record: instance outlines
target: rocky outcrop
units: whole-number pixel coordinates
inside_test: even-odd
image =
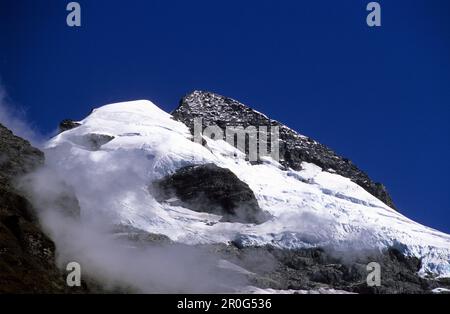
[[[342,290],[348,292],[368,294],[379,294],[430,293],[437,287],[446,288],[450,287],[449,283],[439,280],[428,279],[420,277],[417,273],[421,265],[420,260],[414,257],[407,257],[395,248],[390,248],[380,252],[367,252],[358,256],[351,257],[347,254],[344,258],[321,248],[309,248],[292,250],[280,249],[272,246],[254,247],[241,247],[230,245],[219,245],[209,247],[214,252],[221,255],[226,259],[249,271],[248,279],[251,285],[261,288],[270,288],[280,290],[316,290],[321,288]],[[369,273],[366,267],[371,261],[380,264],[381,286],[369,286],[366,281]]]
[[[106,134],[101,134],[92,133],[81,136],[73,137],[71,139],[74,143],[84,147],[89,150],[95,151],[100,149],[101,146],[113,140],[115,136],[111,136]]]
[[[182,122],[188,126],[193,134],[194,122],[194,118],[202,118],[204,127],[212,125],[217,125],[223,129],[227,126],[243,126],[244,128],[250,125],[255,126],[278,126],[280,139],[279,143],[280,157],[280,163],[295,170],[301,170],[301,162],[308,162],[316,164],[326,171],[330,169],[343,176],[349,178],[389,206],[394,208],[394,204],[389,194],[384,186],[380,183],[373,182],[366,174],[355,166],[349,159],[341,157],[329,148],[308,137],[301,135],[288,127],[254,110],[235,100],[212,93],[206,92],[196,91],[182,98],[177,109],[171,113],[175,119]]]
[[[64,119],[66,120],[61,121],[59,125],[59,133],[61,133],[66,131],[77,127],[81,125],[80,123],[69,119]]]
[[[140,247],[144,247],[147,245],[158,246],[162,246],[172,244],[174,244],[174,242],[170,240],[170,238],[165,235],[160,234],[152,233],[127,225],[117,225],[112,228],[111,233],[118,239],[126,240],[131,242],[135,245]]]
[[[228,169],[218,167],[214,164],[200,165],[188,166],[180,169],[173,174],[162,179],[154,182],[152,186],[153,193],[159,201],[166,201],[174,197],[178,198],[180,205],[195,211],[212,213],[223,216],[221,221],[248,223],[263,223],[268,217],[260,208],[253,192],[246,183],[243,182],[234,174]]]

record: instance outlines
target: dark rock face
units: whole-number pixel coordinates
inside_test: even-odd
[[[44,164],[44,154],[39,150],[33,147],[26,141],[14,135],[11,131],[0,124],[0,178],[2,182],[11,180],[18,175],[21,175],[33,170],[38,166]]]
[[[171,175],[153,183],[154,194],[159,201],[164,201],[176,196],[182,203],[182,205],[195,211],[212,213],[224,216],[221,221],[249,223],[263,223],[267,218],[264,212],[260,209],[254,194],[247,184],[238,179],[229,169],[220,168],[214,164],[207,164],[184,167],[180,169]]]
[[[41,231],[37,222],[32,214],[32,207],[24,198],[9,189],[1,186],[0,194],[0,293],[60,293],[64,292],[66,287],[63,276],[54,264],[55,252],[54,243]]]
[[[417,273],[421,266],[420,262],[417,258],[404,256],[401,252],[393,248],[388,249],[380,253],[365,254],[351,261],[344,261],[340,258],[332,255],[320,248],[289,250],[275,248],[270,246],[260,247],[240,247],[220,245],[216,245],[213,250],[227,259],[255,274],[249,277],[251,284],[261,288],[304,290],[308,290],[321,288],[342,290],[355,293],[374,294],[420,293],[431,293],[431,290],[437,287],[450,287],[442,281],[420,278]],[[381,286],[371,287],[367,285],[366,278],[369,273],[366,269],[367,263],[376,262],[380,264],[381,276]]]
[[[338,258],[331,256],[321,249],[313,249],[290,251],[286,251],[272,250],[271,252],[282,265],[280,269],[282,274],[288,274],[288,278],[284,278],[290,287],[296,288],[305,284],[305,277],[308,281],[307,285],[326,285],[335,289],[341,289],[347,291],[359,293],[423,293],[431,290],[432,282],[421,278],[416,274],[420,267],[420,261],[413,257],[405,257],[400,252],[395,249],[391,248],[382,253],[374,254],[369,255],[363,258],[358,258],[352,262],[344,263]],[[381,286],[377,287],[371,287],[367,285],[366,279],[369,272],[366,269],[366,265],[371,262],[376,262],[380,264],[381,274]]]
[[[59,133],[65,132],[66,131],[77,127],[81,125],[80,123],[74,121],[69,119],[64,119],[66,120],[61,121],[59,125]]]
[[[244,128],[250,125],[255,126],[278,126],[280,138],[279,144],[280,154],[280,162],[283,166],[291,168],[295,170],[300,170],[302,161],[313,163],[325,170],[332,169],[342,176],[349,178],[389,206],[394,208],[393,202],[389,194],[386,189],[382,184],[374,182],[362,171],[355,166],[351,161],[338,155],[327,147],[308,137],[303,136],[282,124],[232,99],[208,92],[195,91],[182,99],[178,108],[172,112],[173,117],[187,125],[193,134],[194,122],[194,118],[202,118],[204,127],[212,125],[217,125],[223,129],[227,126],[243,126]]]
[[[31,204],[13,187],[12,180],[18,176],[22,175],[43,164],[44,160],[43,153],[33,147],[26,141],[13,135],[11,131],[0,125],[0,155],[2,159],[0,166],[0,287],[0,293],[60,293],[65,291],[66,287],[63,276],[55,265],[54,260],[55,248],[54,244],[41,230],[36,218]]]

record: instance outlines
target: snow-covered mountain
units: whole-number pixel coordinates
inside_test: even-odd
[[[116,226],[122,230],[134,230],[164,236],[174,242],[192,245],[232,245],[239,248],[271,247],[275,250],[290,251],[318,248],[328,250],[336,256],[350,258],[364,252],[382,252],[388,249],[394,249],[406,258],[415,258],[418,262],[418,274],[423,277],[450,277],[450,236],[412,221],[388,205],[394,206],[383,185],[371,182],[370,178],[349,161],[338,156],[324,146],[233,100],[212,93],[194,92],[184,98],[172,115],[163,111],[150,101],[142,100],[111,104],[96,108],[82,121],[64,121],[61,133],[49,140],[45,147],[46,163],[72,190],[78,201],[82,222],[97,222]],[[192,203],[188,207],[176,191],[170,197],[162,198],[154,188],[156,182],[175,182],[175,176],[191,170],[201,166],[202,173],[211,180],[222,181],[218,186],[224,193],[210,197],[209,202],[216,197],[227,197],[227,182],[239,182],[248,200],[256,199],[251,208],[264,214],[264,219],[254,221],[223,219],[220,211],[206,211]],[[257,163],[249,162],[244,153],[223,140],[204,138],[203,145],[193,141],[191,118],[201,116],[206,123],[240,122],[244,126],[261,119],[280,126],[281,158],[279,162],[266,156]],[[238,203],[231,213],[236,215],[245,210]],[[184,177],[183,185],[188,186],[195,178]],[[241,201],[243,191],[235,191]],[[215,165],[214,172],[208,173],[212,168],[204,165]]]

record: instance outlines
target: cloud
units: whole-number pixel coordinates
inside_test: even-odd
[[[104,288],[114,291],[149,293],[209,293],[229,291],[239,283],[245,283],[244,278],[238,274],[228,273],[218,269],[219,257],[205,250],[185,245],[173,244],[162,245],[150,244],[144,246],[138,245],[133,241],[113,237],[108,231],[90,224],[74,221],[55,212],[47,211],[41,216],[56,243],[58,251],[58,264],[63,270],[70,261],[78,262],[81,266],[83,275],[100,283]]]
[[[206,293],[233,292],[238,287],[246,286],[248,282],[246,275],[231,269],[220,268],[222,257],[206,248],[173,243],[165,244],[148,241],[141,243],[111,232],[120,220],[122,210],[129,210],[121,203],[133,199],[135,204],[143,204],[142,215],[151,220],[153,214],[151,194],[141,187],[149,161],[142,152],[127,153],[120,150],[106,154],[100,150],[96,160],[82,158],[71,160],[70,145],[63,145],[57,148],[46,150],[46,165],[20,179],[17,187],[24,192],[37,210],[43,227],[55,243],[57,251],[57,264],[63,270],[69,262],[78,262],[81,266],[82,274],[111,291],[148,293]],[[72,216],[78,210],[69,206],[76,206],[76,202],[69,202],[71,190],[78,199],[81,210],[80,218]]]

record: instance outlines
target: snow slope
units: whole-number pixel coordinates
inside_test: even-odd
[[[277,162],[268,158],[260,165],[251,165],[245,161],[244,154],[225,142],[207,139],[207,147],[192,142],[189,129],[149,101],[140,100],[107,105],[96,109],[75,128],[59,134],[48,142],[46,148],[47,163],[57,170],[74,189],[80,204],[83,219],[87,221],[101,221],[105,223],[128,225],[150,232],[165,234],[173,240],[189,244],[236,241],[244,245],[260,245],[268,243],[284,248],[312,247],[317,246],[330,247],[338,251],[370,249],[380,249],[393,246],[406,254],[422,258],[423,267],[420,272],[424,276],[428,271],[440,277],[450,277],[450,236],[419,224],[398,213],[348,179],[312,164],[304,163],[301,171],[282,171]],[[192,211],[167,202],[159,204],[146,189],[151,181],[172,173],[183,166],[210,162],[228,168],[252,188],[261,208],[269,212],[274,217],[261,225],[220,222],[220,216]],[[90,147],[86,138],[90,134],[112,135],[114,139],[95,150]]]

